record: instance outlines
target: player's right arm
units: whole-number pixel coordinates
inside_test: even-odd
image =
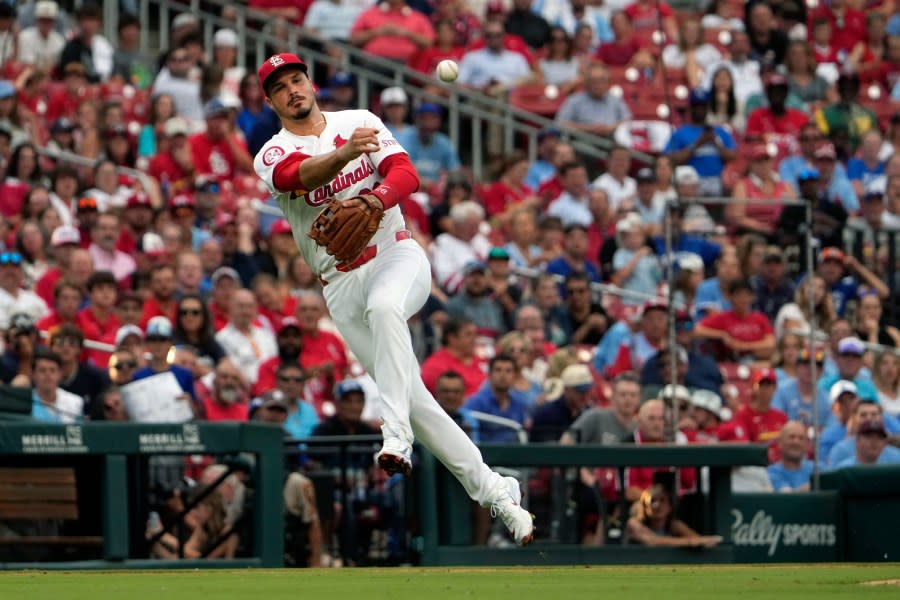
[[[273,191],[284,193],[288,192],[307,193],[318,188],[334,179],[341,170],[351,161],[365,153],[378,151],[380,147],[376,129],[368,128],[357,128],[345,144],[334,150],[318,155],[310,155],[298,150],[289,153],[284,149],[291,147],[290,141],[276,137],[264,146],[254,161],[254,168],[258,176],[264,180]]]

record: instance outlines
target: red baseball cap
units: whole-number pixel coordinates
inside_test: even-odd
[[[831,260],[843,263],[845,259],[845,255],[843,251],[836,247],[827,247],[822,250],[819,257],[819,263]]]
[[[281,234],[293,235],[292,229],[289,223],[284,219],[279,219],[274,222],[270,230],[270,235]]]
[[[234,216],[232,214],[225,212],[218,214],[215,220],[214,226],[214,230],[218,231],[227,225],[236,223]]]
[[[750,160],[767,160],[771,158],[768,152],[768,149],[765,143],[755,143],[749,150],[749,156]]]
[[[771,368],[763,368],[758,370],[754,373],[753,380],[754,383],[759,383],[765,381],[769,381],[773,383],[777,382],[777,376],[775,370]]]
[[[307,66],[297,55],[290,53],[282,53],[271,56],[265,60],[258,70],[258,77],[261,88],[266,92],[266,81],[274,74],[281,69],[292,66],[300,69],[305,73],[309,72]]]
[[[281,322],[276,333],[277,335],[281,335],[282,332],[289,328],[294,328],[300,331],[301,327],[299,321],[295,317],[291,316],[286,316]]]
[[[145,207],[152,208],[152,204],[149,198],[145,193],[141,192],[136,192],[130,196],[127,200],[126,204],[126,208],[141,207]]]
[[[173,209],[185,207],[194,208],[196,204],[193,197],[187,193],[181,193],[172,197],[169,202],[169,208]]]

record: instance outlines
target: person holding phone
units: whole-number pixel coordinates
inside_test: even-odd
[[[723,127],[706,124],[709,102],[709,94],[705,89],[696,88],[690,92],[690,122],[676,129],[664,150],[664,154],[670,156],[676,165],[690,165],[695,169],[700,177],[699,193],[704,196],[720,196],[723,192],[721,177],[726,163],[735,159],[737,146],[731,134]]]

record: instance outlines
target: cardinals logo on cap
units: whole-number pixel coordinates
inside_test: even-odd
[[[275,55],[271,57],[270,57],[269,61],[270,63],[273,67],[277,67],[282,64],[284,63],[284,59],[280,56],[279,55]]]
[[[336,135],[334,139],[334,146],[336,149],[341,147],[347,143],[349,141],[339,136],[341,135]]]

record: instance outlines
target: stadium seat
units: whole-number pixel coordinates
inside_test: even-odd
[[[509,97],[509,101],[512,106],[521,110],[532,112],[538,115],[550,118],[554,117],[559,108],[567,96],[560,94],[554,98],[549,97],[546,93],[546,86],[542,84],[527,84],[518,86],[511,91]]]

